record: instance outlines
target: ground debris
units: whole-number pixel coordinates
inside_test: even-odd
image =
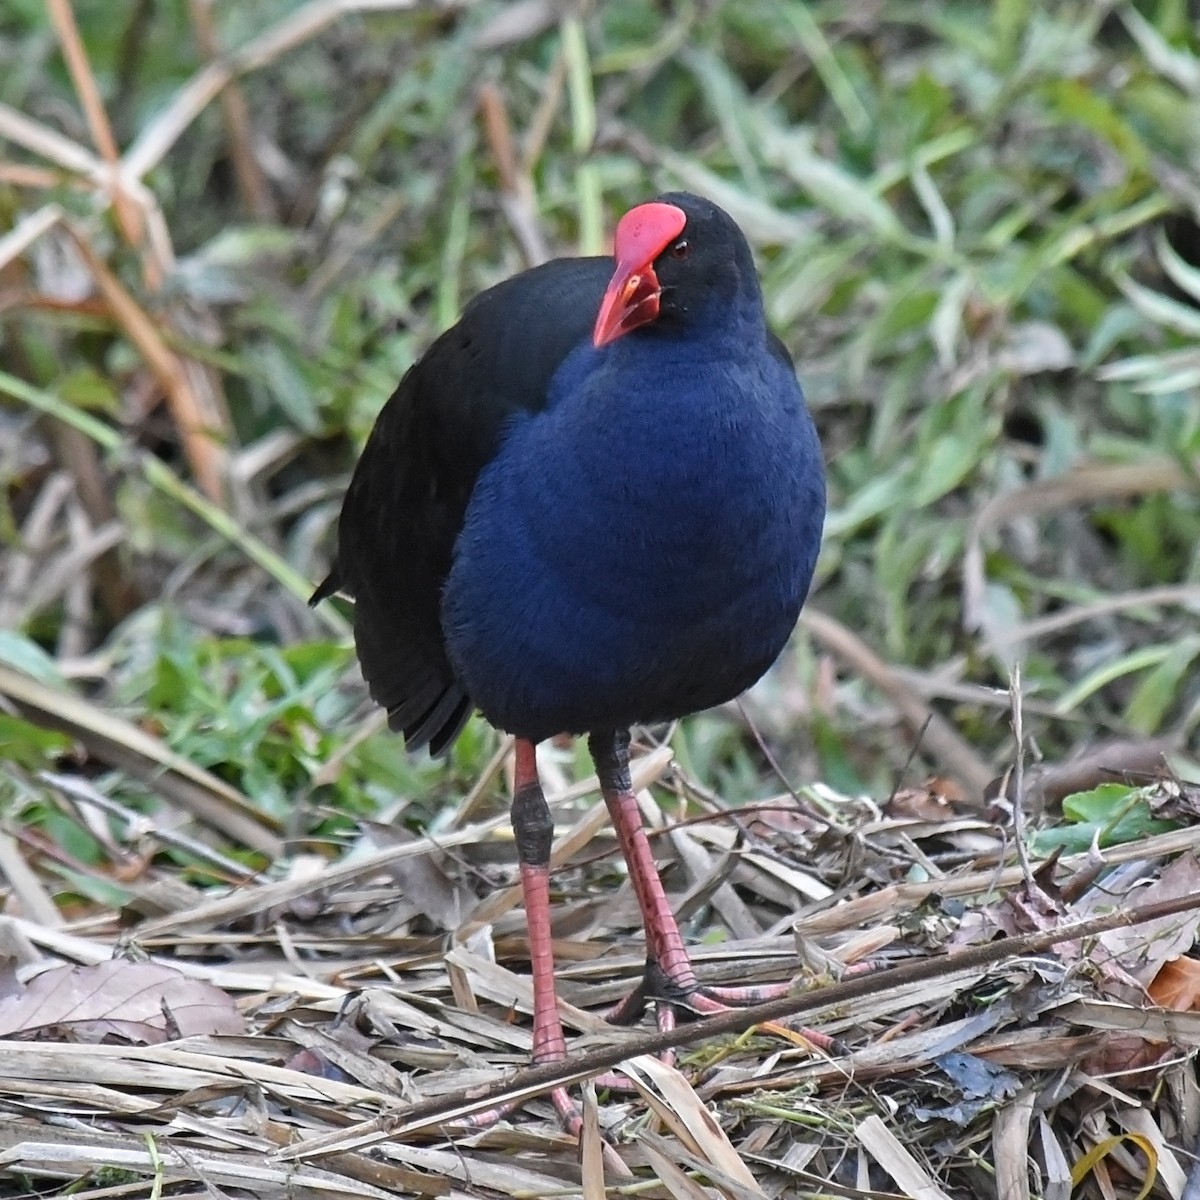
[[[1149,1170],[1166,1190],[1183,1169],[1177,1152],[1200,1122],[1191,1057],[1200,1040],[1195,914],[1187,913],[975,968],[956,961],[966,949],[1058,929],[1104,912],[1198,893],[1200,827],[1147,836],[1137,843],[1045,858],[1029,879],[1004,864],[1007,831],[948,811],[883,815],[868,805],[847,805],[852,823],[789,822],[782,799],[770,817],[676,821],[671,797],[687,786],[668,754],[653,750],[635,763],[657,847],[673,896],[688,915],[699,973],[711,982],[792,979],[805,997],[840,981],[865,981],[854,999],[816,1016],[833,1049],[818,1054],[802,1037],[759,1030],[684,1047],[674,1068],[649,1057],[629,1062],[630,1091],[599,1090],[598,1127],[635,1179],[656,1176],[675,1195],[777,1196],[804,1183],[920,1196],[999,1195],[997,1181],[1032,1172],[1047,1196],[1074,1170],[1101,1172],[1113,1196],[1135,1196]],[[236,1180],[244,1195],[273,1196],[300,1179],[307,1194],[524,1195],[582,1187],[576,1147],[541,1099],[488,1133],[401,1129],[408,1107],[436,1099],[452,1106],[526,1063],[531,995],[511,838],[501,817],[464,825],[440,836],[391,838],[370,827],[332,868],[291,870],[212,894],[192,909],[153,914],[124,929],[116,911],[52,928],[18,915],[2,919],[14,956],[0,981],[0,1110],[7,1114],[0,1161],[8,1171],[50,1179],[78,1179],[104,1166],[174,1180]],[[550,797],[558,822],[555,919],[565,1020],[579,1054],[619,1044],[600,1014],[641,976],[642,943],[610,837],[583,782]],[[932,963],[931,978],[897,987],[892,967]],[[410,890],[434,886],[437,903],[422,905]]]

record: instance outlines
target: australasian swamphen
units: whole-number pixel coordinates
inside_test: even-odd
[[[629,726],[665,721],[728,701],[759,679],[783,649],[809,589],[821,540],[826,495],[820,447],[787,351],[766,327],[760,287],[748,242],[727,212],[695,194],[671,193],[630,210],[617,225],[614,257],[556,259],[484,291],[406,374],[377,420],[352,478],[340,517],[338,560],[312,600],[342,591],[354,598],[356,647],[370,692],[411,748],[446,749],[476,706],[492,724],[516,736],[516,788],[512,816],[527,915],[534,991],[534,1061],[566,1056],[554,989],[548,882],[552,822],[537,776],[535,744],[559,732],[585,733],[643,916],[647,943],[646,981],[613,1017],[632,1021],[654,997],[660,1027],[673,1025],[677,1007],[707,1012],[751,995],[699,987],[646,840],[628,771]],[[555,1104],[570,1116],[571,1101],[561,1092]]]

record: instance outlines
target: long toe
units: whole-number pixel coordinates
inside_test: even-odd
[[[582,1136],[582,1114],[566,1088],[557,1088],[551,1094],[551,1099],[557,1112],[563,1128],[578,1139]]]
[[[583,1132],[583,1120],[581,1112],[567,1088],[557,1088],[550,1093],[550,1097],[564,1131],[582,1144]],[[522,1100],[498,1105],[471,1115],[456,1124],[474,1133],[487,1131],[522,1107]],[[607,1170],[611,1177],[622,1179],[633,1178],[630,1169],[610,1142],[605,1139],[602,1143],[602,1154]],[[623,1076],[614,1076],[610,1082],[607,1078],[601,1086],[612,1086],[626,1089],[631,1086]]]
[[[701,989],[706,996],[732,1007],[744,1007],[758,1004],[786,996],[792,991],[793,985],[790,981],[776,983],[753,985],[721,986],[717,985],[705,986]]]
[[[707,1016],[749,1006],[787,995],[791,987],[789,983],[766,985],[748,985],[744,987],[727,987],[699,988],[688,997],[688,1002],[693,1011]],[[809,1027],[794,1027],[778,1022],[764,1022],[758,1026],[761,1031],[774,1033],[792,1042],[798,1037],[818,1051],[827,1054],[839,1054],[846,1048],[837,1039]]]
[[[578,1138],[582,1130],[582,1115],[567,1089],[564,1087],[555,1089],[549,1094],[564,1131]],[[474,1132],[485,1131],[519,1110],[523,1106],[524,1100],[506,1102],[470,1115],[458,1123]]]
[[[662,1032],[672,1031],[680,1020],[686,1021],[759,1004],[785,996],[793,989],[790,981],[757,985],[721,986],[681,985],[667,976],[656,964],[651,964],[644,979],[606,1015],[612,1024],[629,1025],[635,1023],[651,1003],[654,1007],[657,1028]],[[836,1039],[809,1027],[770,1022],[759,1025],[760,1031],[775,1034],[793,1042],[801,1039],[819,1053],[839,1054],[846,1048]],[[668,1050],[658,1056],[663,1061],[673,1065],[675,1052]],[[619,1086],[612,1077],[605,1077],[605,1084]]]

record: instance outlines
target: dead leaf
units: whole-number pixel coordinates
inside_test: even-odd
[[[1100,936],[1093,957],[1097,965],[1117,965],[1144,987],[1157,977],[1164,964],[1190,950],[1196,940],[1200,919],[1200,912],[1192,911],[1121,930],[1112,930]],[[1165,869],[1157,882],[1137,893],[1137,904],[1153,904],[1195,894],[1200,890],[1200,861],[1194,852],[1180,856]],[[1116,899],[1118,903],[1129,901],[1127,896]]]
[[[752,1196],[763,1196],[761,1188],[713,1115],[681,1073],[673,1067],[649,1056],[640,1056],[622,1065],[622,1071],[627,1074],[643,1097],[686,1146],[690,1147],[699,1158],[705,1159]]]
[[[1156,1005],[1180,1011],[1191,1011],[1200,1009],[1200,961],[1184,956],[1165,962],[1158,974],[1148,986],[1148,994]]]
[[[677,1165],[645,1139],[641,1144],[641,1149],[655,1175],[667,1188],[675,1200],[710,1200],[711,1193],[688,1175]]]
[[[1189,823],[1195,823],[1200,814],[1200,786],[1180,779],[1172,775],[1158,779],[1156,786],[1147,797],[1151,812],[1155,818],[1179,820]]]
[[[1148,1040],[1135,1035],[1113,1035],[1104,1039],[1099,1047],[1079,1061],[1079,1070],[1084,1074],[1098,1077],[1117,1076],[1119,1085],[1124,1091],[1152,1086],[1158,1078],[1157,1066],[1175,1054],[1169,1043]]]
[[[189,978],[170,967],[153,963],[116,959],[90,966],[53,968],[40,974],[20,994],[0,1000],[0,1036],[36,1040],[96,1043],[111,1039],[154,1045],[183,1036],[242,1033],[246,1022],[227,993],[209,983]]]
[[[959,816],[958,807],[967,805],[967,798],[964,790],[954,779],[936,775],[917,787],[899,789],[891,798],[884,810],[889,817],[909,819],[932,823],[953,820]]]
[[[1067,913],[1061,901],[1057,887],[1052,882],[1049,872],[1044,864],[1033,879],[1010,890],[1001,900],[987,908],[985,913],[999,930],[1009,936],[1016,936],[1030,932],[1051,930],[1066,920]]]
[[[438,931],[455,930],[463,919],[464,897],[459,887],[443,869],[439,861],[446,856],[440,852],[432,850],[428,853],[395,861],[388,865],[387,871],[396,883],[401,897],[411,903]],[[411,842],[417,840],[404,829],[375,822],[368,822],[364,824],[365,840],[372,850]]]

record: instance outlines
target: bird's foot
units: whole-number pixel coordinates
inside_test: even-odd
[[[607,1015],[611,1023],[630,1025],[639,1020],[649,1003],[654,1003],[658,1028],[664,1032],[674,1028],[677,1022],[746,1006],[788,994],[791,984],[730,987],[704,987],[699,984],[651,852],[629,770],[629,737],[626,730],[605,734],[591,733],[589,744],[605,800],[643,918],[647,948],[647,966],[641,983]],[[799,1035],[819,1049],[831,1049],[836,1044],[824,1035],[807,1029]],[[764,1023],[758,1027],[794,1041],[798,1033],[781,1025]]]
[[[637,1022],[650,1004],[654,1004],[656,1024],[661,1033],[673,1030],[679,1022],[755,1005],[785,996],[792,990],[791,982],[730,986],[702,986],[697,982],[689,961],[684,958],[674,970],[666,969],[652,957],[647,963],[642,981],[606,1015],[611,1024],[631,1025]],[[842,1048],[836,1039],[807,1027],[791,1028],[778,1022],[763,1022],[758,1029],[776,1034],[790,1041],[801,1040],[821,1052],[836,1053]],[[672,1062],[674,1055],[669,1051],[663,1055],[663,1061]]]
[[[550,1092],[550,1098],[557,1113],[561,1129],[583,1146],[583,1114],[566,1088],[557,1088]],[[485,1132],[523,1107],[525,1100],[517,1100],[498,1105],[463,1118],[458,1124],[471,1133]],[[609,1141],[601,1137],[601,1151],[606,1168],[612,1177],[622,1179],[631,1178],[630,1169]]]
[[[566,1088],[556,1088],[549,1095],[558,1115],[560,1123],[565,1132],[577,1138],[581,1137],[583,1121],[581,1112]],[[497,1105],[464,1118],[461,1124],[474,1132],[486,1131],[522,1107],[525,1101],[517,1100]]]

